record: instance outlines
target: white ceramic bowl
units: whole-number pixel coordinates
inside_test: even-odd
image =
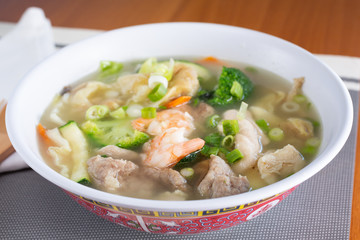
[[[162,23],[131,27],[110,31],[66,47],[55,53],[29,72],[24,78],[9,101],[6,116],[6,122],[9,136],[16,150],[31,168],[48,180],[65,190],[76,200],[90,210],[112,221],[137,229],[152,232],[192,233],[209,231],[224,228],[252,218],[265,211],[276,204],[298,185],[318,172],[332,160],[344,145],[352,127],[353,111],[351,99],[341,79],[328,67],[307,51],[291,43],[266,34],[242,28],[223,25],[199,23]],[[100,60],[108,59],[122,61],[154,57],[213,56],[222,59],[247,63],[273,72],[290,81],[295,77],[304,76],[306,80],[303,90],[317,108],[322,120],[323,134],[322,144],[316,159],[303,169],[289,177],[271,185],[247,193],[216,199],[177,202],[136,199],[111,194],[81,185],[62,176],[50,168],[43,160],[40,153],[35,128],[42,114],[55,95],[65,86],[87,75],[97,69]],[[242,218],[231,219],[232,223],[225,221],[219,225],[219,219],[230,219],[229,214],[242,214]]]

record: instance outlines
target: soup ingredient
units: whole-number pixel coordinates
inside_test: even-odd
[[[224,135],[236,135],[239,131],[239,125],[237,120],[235,119],[231,120],[223,120],[222,124],[223,128]]]
[[[187,179],[191,179],[193,177],[194,173],[194,169],[190,167],[186,167],[188,168],[184,168],[180,170],[180,174],[185,178]]]
[[[164,87],[165,88],[167,89],[168,87],[168,81],[165,77],[157,75],[151,75],[148,79],[148,86],[153,89],[157,84],[161,83]]]
[[[136,104],[132,104],[126,109],[126,113],[127,113],[129,117],[135,118],[136,117],[140,117],[141,115],[141,111],[143,107],[142,105]]]
[[[191,100],[191,96],[182,96],[180,97],[179,97],[171,101],[166,104],[165,105],[166,108],[172,108],[180,106],[187,103]]]
[[[139,131],[146,132],[149,134],[154,136],[162,134],[164,130],[175,127],[176,128],[185,128],[185,136],[189,136],[191,132],[195,129],[194,123],[194,119],[188,113],[173,109],[167,109],[157,113],[156,118],[149,119],[141,118],[136,119],[131,122],[132,127]]]
[[[122,70],[123,66],[123,64],[119,62],[111,61],[101,61],[100,63],[100,67],[101,75],[103,76],[107,76],[112,75],[118,73]]]
[[[124,148],[129,149],[135,148],[141,145],[149,140],[149,136],[145,133],[132,129],[130,124],[130,120],[126,119],[121,120],[95,120],[91,121],[89,120],[85,122],[81,125],[82,130],[87,134],[87,136],[100,146],[113,145]]]
[[[264,179],[268,184],[273,183],[277,181],[281,178],[286,177],[290,175],[304,167],[305,162],[302,156],[296,148],[289,144],[282,148],[272,152],[270,151],[263,156],[259,158],[257,165],[262,179]]]
[[[238,111],[232,109],[227,111],[223,113],[223,119],[228,120],[235,120],[237,123],[239,130],[235,137],[235,149],[237,149],[242,153],[244,157],[240,161],[236,161],[232,166],[233,170],[237,173],[243,174],[249,169],[255,166],[257,160],[260,153],[264,144],[265,146],[268,142],[266,137],[261,130],[256,124],[249,114],[245,119],[240,120],[236,120],[237,118]],[[219,128],[220,132],[223,132],[223,129]]]
[[[243,91],[242,87],[239,82],[235,81],[234,80],[232,86],[230,90],[231,95],[238,99],[242,99],[243,95]]]
[[[156,118],[156,108],[152,107],[146,107],[141,110],[141,114],[142,118],[147,119],[151,119]]]
[[[134,151],[122,148],[113,145],[109,145],[100,149],[95,153],[99,154],[97,155],[111,157],[115,159],[125,159],[127,160],[136,162],[136,161],[140,160],[140,154]]]
[[[281,106],[281,109],[286,113],[293,113],[299,111],[300,107],[301,106],[297,103],[292,101],[286,101],[288,102],[284,102]]]
[[[100,119],[104,118],[108,113],[109,115],[110,110],[107,106],[103,105],[92,105],[86,112],[86,119],[89,120]]]
[[[227,136],[223,138],[221,142],[221,146],[227,149],[231,149],[233,147],[234,143],[234,136],[230,135],[227,135]]]
[[[262,119],[257,120],[255,121],[258,126],[260,127],[263,132],[267,134],[270,130],[269,124],[266,120]]]
[[[161,83],[158,83],[150,92],[148,95],[148,97],[152,102],[156,102],[163,98],[166,94],[167,90],[165,86]]]
[[[207,85],[214,77],[210,72],[210,71],[203,66],[199,64],[188,61],[182,60],[178,60],[174,62],[177,63],[181,63],[191,67],[195,69],[197,73],[198,77],[198,79],[203,88],[207,89]]]
[[[293,79],[294,83],[286,98],[286,101],[292,101],[295,96],[299,94],[301,94],[303,83],[304,85],[305,79],[304,77],[299,77],[301,78],[295,78]]]
[[[172,79],[174,70],[174,61],[171,57],[170,61],[158,63],[156,58],[149,58],[142,64],[140,69],[139,72],[140,73],[146,74],[150,74],[162,76],[166,78],[169,82]]]
[[[186,179],[177,171],[173,169],[169,168],[161,168],[161,169],[149,167],[145,169],[145,174],[149,177],[157,181],[159,181],[169,189],[170,191],[179,190],[183,192],[187,192],[190,190],[190,186],[187,183]]]
[[[313,137],[306,140],[305,145],[301,151],[302,154],[311,155],[317,154],[316,153],[321,143],[321,141],[320,139],[316,137]]]
[[[144,149],[147,156],[145,160],[144,159],[144,164],[151,167],[162,168],[171,167],[175,165],[183,158],[189,154],[197,150],[201,149],[204,145],[205,141],[199,138],[195,138],[190,140],[184,137],[185,128],[169,128],[159,135],[155,136],[150,142],[145,144]]]
[[[249,183],[246,177],[240,175],[236,176],[228,164],[224,160],[217,156],[211,154],[209,165],[209,169],[206,175],[197,188],[200,194],[205,197],[210,198],[215,198],[227,196],[241,193],[249,191],[250,187]]]
[[[86,184],[90,183],[90,179],[87,170],[87,161],[89,158],[89,150],[88,152],[89,147],[86,139],[82,131],[74,121],[69,121],[67,124],[60,127],[59,130],[63,137],[69,142],[71,149],[71,154],[73,166],[70,178],[74,181],[79,183]]]
[[[91,178],[96,185],[109,191],[113,191],[118,190],[126,186],[128,180],[130,176],[135,174],[138,169],[138,166],[132,162],[122,159],[114,159],[111,157],[102,157],[98,155],[91,158],[87,160],[88,167],[88,171]]]
[[[124,107],[120,107],[110,112],[109,114],[112,118],[119,119],[124,119],[126,116],[126,111]]]
[[[206,123],[207,125],[207,127],[212,128],[216,128],[221,119],[219,115],[215,114],[216,115],[213,115],[209,117],[208,118]]]
[[[238,113],[237,116],[238,120],[241,120],[245,118],[247,114],[248,103],[247,105],[247,103],[243,101],[244,102],[241,102],[240,108]]]
[[[249,78],[243,73],[239,70],[235,68],[231,68],[223,67],[223,69],[219,79],[218,87],[216,88],[212,97],[208,101],[211,105],[218,106],[223,106],[236,103],[249,97],[253,90],[253,84]],[[231,89],[234,83],[234,81],[238,82],[241,86],[243,90],[243,94],[241,98],[234,97],[231,93]]]
[[[270,129],[270,130],[268,134],[269,138],[273,141],[280,141],[284,139],[284,133],[282,129],[280,128],[274,128]]]
[[[289,132],[290,130],[297,138],[306,139],[307,139],[314,136],[314,131],[313,124],[308,120],[303,119],[299,118],[293,118],[288,118],[286,121],[285,126]]]
[[[239,150],[240,149],[235,149],[230,152],[226,154],[226,158],[228,162],[232,164],[236,162],[237,161],[241,160],[244,156],[243,155]]]
[[[43,125],[39,123],[37,126],[37,131],[40,136],[45,143],[50,146],[54,144],[53,143],[52,141],[47,134],[47,130],[43,127]]]

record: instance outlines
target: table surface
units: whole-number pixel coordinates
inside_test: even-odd
[[[170,1],[162,0],[108,0],[104,1],[98,0],[29,0],[25,1],[19,0],[0,0],[0,21],[17,22],[25,9],[31,6],[37,6],[43,9],[53,26],[97,29],[106,30],[147,23],[185,21],[220,23],[243,27],[264,32],[282,38],[300,46],[313,53],[343,55],[360,57],[360,1],[356,0],[256,0],[249,1],[243,0],[174,0]],[[350,236],[352,240],[360,235],[360,144],[357,140],[357,146]],[[360,140],[360,132],[358,131],[356,139]]]

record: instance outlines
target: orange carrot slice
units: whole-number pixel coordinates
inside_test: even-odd
[[[41,123],[40,122],[37,126],[37,130],[40,136],[44,141],[47,145],[53,145],[53,143],[51,139],[50,139],[46,133],[47,129],[46,131],[46,128],[43,127]]]
[[[171,101],[166,104],[165,105],[166,108],[171,108],[179,106],[184,104],[190,101],[192,97],[190,96],[181,96]]]

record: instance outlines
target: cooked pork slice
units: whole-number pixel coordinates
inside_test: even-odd
[[[255,166],[259,154],[262,150],[262,146],[270,143],[267,137],[261,130],[254,121],[248,111],[246,118],[238,121],[239,127],[239,132],[235,136],[235,148],[240,150],[244,157],[239,161],[235,162],[232,166],[232,168],[236,173],[243,174],[247,170]],[[237,119],[237,110],[229,110],[223,113],[223,119]],[[220,128],[222,127],[220,124]]]
[[[125,159],[131,161],[137,161],[141,159],[140,154],[137,153],[133,151],[118,147],[114,145],[108,145],[98,150],[97,153],[99,155],[106,155],[107,157],[111,157],[115,159]]]
[[[299,118],[288,118],[284,124],[284,128],[288,131],[292,132],[297,138],[306,139],[314,136],[314,133],[313,124],[308,120],[303,119]]]
[[[213,107],[203,102],[200,102],[198,106],[194,107],[188,104],[178,107],[177,109],[183,112],[187,112],[197,121],[202,121],[204,120],[215,113],[215,111]]]
[[[120,189],[125,185],[127,178],[134,174],[138,170],[138,166],[135,164],[133,162],[121,159],[115,159],[111,157],[107,157],[105,158],[98,155],[91,158],[87,161],[88,167],[88,172],[90,176],[93,181],[98,187],[103,188],[110,191],[114,191]]]
[[[273,152],[266,153],[265,155],[259,158],[258,163],[258,168],[262,179],[264,179],[268,184],[275,182],[281,178],[287,177],[297,171],[304,167],[305,162],[302,156],[298,150],[292,145],[289,144],[284,147]]]
[[[227,196],[242,193],[248,191],[250,187],[249,183],[246,177],[240,175],[236,176],[228,164],[221,158],[211,154],[209,166],[209,171],[201,182],[198,186],[198,190],[201,195],[208,198],[215,198]]]
[[[299,78],[294,78],[293,81],[294,81],[293,85],[286,98],[286,101],[290,101],[293,100],[294,96],[301,93],[301,90],[305,80],[304,76]]]
[[[186,179],[177,171],[170,168],[164,168],[162,169],[152,168],[149,167],[145,169],[145,174],[154,179],[161,182],[163,184],[168,187],[170,191],[179,190],[186,192],[188,191],[190,187],[187,183]]]

